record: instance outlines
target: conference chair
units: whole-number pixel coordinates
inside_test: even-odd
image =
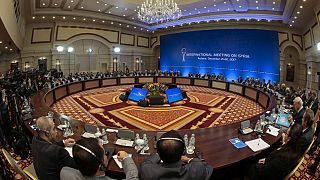
[[[302,157],[300,158],[302,159],[299,159],[298,163],[292,171],[286,176],[284,180],[288,180],[292,177],[293,177],[295,173],[299,168],[302,164],[305,159],[304,156],[305,158],[305,156],[312,146],[315,140],[315,138],[313,138],[313,139],[306,151],[304,153]]]
[[[22,170],[28,175],[31,180],[37,180],[38,178],[35,171],[33,163],[31,164],[27,167]]]
[[[21,168],[14,159],[9,153],[8,151],[3,148],[2,147],[2,152],[6,159],[9,164],[16,173],[20,174],[23,179],[27,180],[31,179],[28,176]]]

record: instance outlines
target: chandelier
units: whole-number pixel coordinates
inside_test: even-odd
[[[141,6],[140,10],[138,12],[138,17],[140,20],[149,24],[157,23],[161,23],[178,19],[182,16],[181,11],[177,5],[173,0],[146,0]]]

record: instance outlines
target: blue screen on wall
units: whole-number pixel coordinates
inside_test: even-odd
[[[148,92],[148,90],[147,89],[135,88],[136,87],[132,88],[131,92],[128,97],[128,99],[133,101],[137,101],[137,102],[144,99]]]
[[[226,29],[222,30],[211,30],[187,32],[160,36],[160,68],[163,72],[165,70],[180,71],[184,77],[190,72],[194,74],[198,72],[201,74],[208,73],[214,73],[217,75],[221,73],[226,76],[228,81],[235,80],[240,76],[244,78],[247,76],[257,78],[279,82],[280,60],[280,55],[278,41],[278,35],[277,31],[240,29]]]
[[[168,101],[168,103],[171,103],[179,101],[183,99],[183,96],[182,96],[180,88],[171,88],[173,89],[169,89],[165,91]]]

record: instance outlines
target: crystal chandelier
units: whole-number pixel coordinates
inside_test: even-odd
[[[175,20],[181,17],[181,11],[177,5],[173,0],[146,0],[141,6],[140,10],[138,12],[138,17],[140,20],[149,24],[166,22],[169,21]]]

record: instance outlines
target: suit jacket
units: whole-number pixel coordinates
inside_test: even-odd
[[[311,127],[305,130],[304,131],[298,141],[297,144],[301,152],[301,155],[306,151],[312,141],[314,134],[315,130],[314,127]]]
[[[177,162],[178,163],[168,164],[164,164],[162,163],[158,154],[154,154],[149,157],[142,163],[141,167],[140,176],[140,180],[205,180],[210,179],[210,178],[212,174],[213,168],[207,165],[207,164],[196,158],[192,159],[188,164],[183,164],[182,160]]]
[[[293,114],[293,118],[294,122],[301,125],[302,123],[302,119],[306,109],[304,107],[298,112],[294,112]]]
[[[250,170],[251,170],[250,175],[252,180],[280,180],[284,179],[285,176],[290,173],[290,172],[297,164],[299,158],[299,154],[297,154],[290,159],[289,159],[282,154],[284,154],[288,153],[282,148],[280,148],[276,150],[270,153],[270,154],[266,159],[264,164],[254,164],[254,166],[252,166]]]
[[[315,115],[318,109],[318,106],[319,102],[317,98],[312,102],[311,102],[310,106],[312,107],[310,107],[311,109],[314,113]]]
[[[31,147],[32,149],[33,162],[36,173],[39,179],[40,180],[55,180],[60,179],[60,172],[63,167],[66,166],[77,168],[76,164],[73,159],[69,154],[67,150],[64,149],[64,145],[62,142],[55,144],[50,143],[40,138],[41,137],[34,136]]]
[[[113,180],[113,179],[107,176],[103,176],[97,177],[98,176],[91,177],[83,176],[81,172],[79,170],[72,168],[69,167],[65,167],[61,169],[60,176],[61,180]],[[122,162],[123,168],[126,175],[126,180],[138,180],[138,170],[132,158],[128,157]]]

